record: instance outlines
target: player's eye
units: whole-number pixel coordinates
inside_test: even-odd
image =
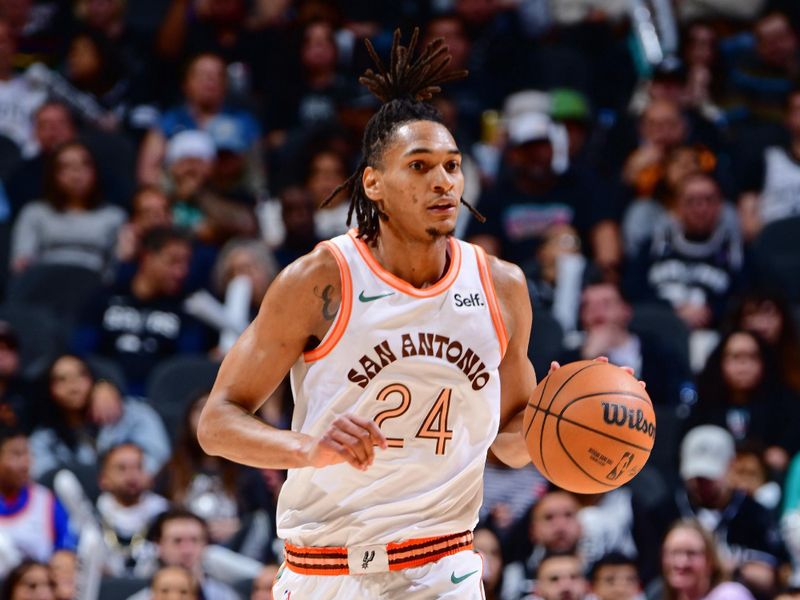
[[[452,161],[448,161],[446,164],[446,168],[448,171],[453,172],[457,171],[460,167],[460,165],[458,161],[454,160]]]
[[[420,161],[415,161],[411,163],[410,163],[409,167],[413,170],[418,171],[422,171],[424,167],[423,163]]]

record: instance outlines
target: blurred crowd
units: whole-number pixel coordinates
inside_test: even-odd
[[[197,442],[196,425],[221,359],[257,312],[261,298],[277,272],[321,241],[347,231],[349,200],[342,193],[320,206],[359,164],[362,130],[379,104],[356,80],[371,63],[362,41],[368,38],[385,57],[395,28],[420,27],[422,44],[443,36],[452,54],[451,66],[471,72],[432,99],[463,152],[465,199],[487,218],[482,224],[463,209],[456,235],[523,267],[535,312],[529,356],[541,377],[552,359],[564,362],[603,355],[645,380],[658,417],[656,443],[648,467],[629,484],[605,495],[583,496],[553,488],[532,466],[512,471],[489,455],[476,549],[483,554],[485,595],[492,600],[798,600],[800,592],[800,4],[787,0],[346,0],[0,0],[0,579],[0,600],[144,599],[267,600],[284,552],[275,531],[275,502],[286,473],[253,469],[205,455]],[[264,404],[257,416],[278,427],[290,427],[292,390],[286,382]]]

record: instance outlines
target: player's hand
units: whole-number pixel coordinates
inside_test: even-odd
[[[388,446],[386,438],[374,421],[348,413],[338,416],[322,435],[311,440],[310,446],[307,450],[308,462],[313,467],[321,467],[346,462],[360,470],[365,470],[373,463],[376,445],[385,450]]]
[[[556,371],[561,366],[559,362],[555,361],[551,361],[549,370],[548,375]],[[593,359],[594,361],[600,362],[609,363],[608,357],[604,356],[599,356]],[[632,376],[634,375],[634,368],[627,366],[619,367]],[[644,388],[646,388],[646,382],[642,380],[639,380],[640,385]]]

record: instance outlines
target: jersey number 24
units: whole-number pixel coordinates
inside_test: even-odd
[[[423,421],[415,437],[432,439],[436,440],[435,454],[440,455],[445,454],[447,441],[453,438],[453,431],[447,428],[452,388],[444,388],[439,394]],[[379,401],[385,401],[394,395],[400,397],[400,404],[394,408],[382,411],[375,416],[374,421],[380,428],[383,422],[400,416],[406,413],[410,407],[412,400],[410,390],[404,384],[394,383],[382,388],[375,399]],[[387,437],[388,447],[404,448],[404,438],[399,438]]]

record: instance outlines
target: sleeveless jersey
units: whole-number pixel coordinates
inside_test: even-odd
[[[376,448],[375,461],[364,473],[345,463],[321,468],[290,469],[278,501],[278,535],[292,543],[307,546],[343,546],[386,543],[471,530],[477,524],[486,454],[498,431],[500,404],[499,366],[508,341],[485,256],[479,248],[450,238],[450,265],[444,277],[430,288],[418,289],[383,269],[353,231],[324,243],[337,260],[341,276],[342,302],[333,325],[317,348],[304,354],[292,368],[291,382],[295,400],[292,429],[313,436],[321,435],[338,415],[347,411],[376,422],[389,440],[389,449]]]

